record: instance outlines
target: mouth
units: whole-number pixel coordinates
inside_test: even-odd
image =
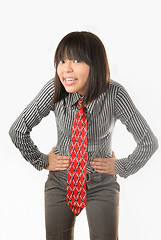
[[[71,85],[75,83],[78,79],[79,78],[64,78],[64,81],[66,85]]]

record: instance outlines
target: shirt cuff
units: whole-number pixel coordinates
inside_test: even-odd
[[[120,177],[126,178],[130,175],[129,172],[128,173],[124,167],[124,164],[127,159],[125,158],[122,159],[117,159],[115,163],[115,169],[117,173]]]
[[[47,155],[43,153],[42,153],[40,157],[35,161],[34,162],[33,166],[38,170],[40,171],[46,167],[47,167],[49,163],[48,160],[48,155]]]
[[[49,164],[48,159],[48,155],[44,154],[43,154],[44,168],[46,168]]]

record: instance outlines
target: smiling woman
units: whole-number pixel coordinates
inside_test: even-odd
[[[109,65],[105,48],[101,40],[94,33],[88,32],[80,31],[82,32],[72,32],[66,35],[60,42],[57,47],[55,54],[54,61],[55,69],[57,70],[55,73],[55,92],[54,96],[53,103],[57,103],[70,93],[74,91],[79,93],[84,96],[83,101],[83,105],[87,105],[97,98],[109,87],[110,81],[110,72]],[[78,81],[71,84],[63,78],[70,78],[78,78]]]
[[[88,79],[90,68],[85,62],[81,62],[76,60],[72,60],[66,59],[64,60],[59,62],[57,69],[57,73],[60,79],[60,80],[64,87],[66,91],[72,93],[77,92],[82,95],[84,95],[86,91],[86,87]]]

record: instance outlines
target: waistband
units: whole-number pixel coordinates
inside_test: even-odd
[[[92,173],[87,172],[86,175],[86,181],[87,183],[94,182],[98,182],[102,181],[106,178],[114,178],[115,182],[117,179],[117,175],[111,175],[109,174],[96,172]],[[49,171],[49,174],[56,174],[56,175],[67,179],[67,170],[63,170],[65,171]]]

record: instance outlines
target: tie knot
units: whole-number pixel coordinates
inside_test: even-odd
[[[80,98],[78,102],[78,108],[82,108],[83,106],[82,102],[82,98]]]

